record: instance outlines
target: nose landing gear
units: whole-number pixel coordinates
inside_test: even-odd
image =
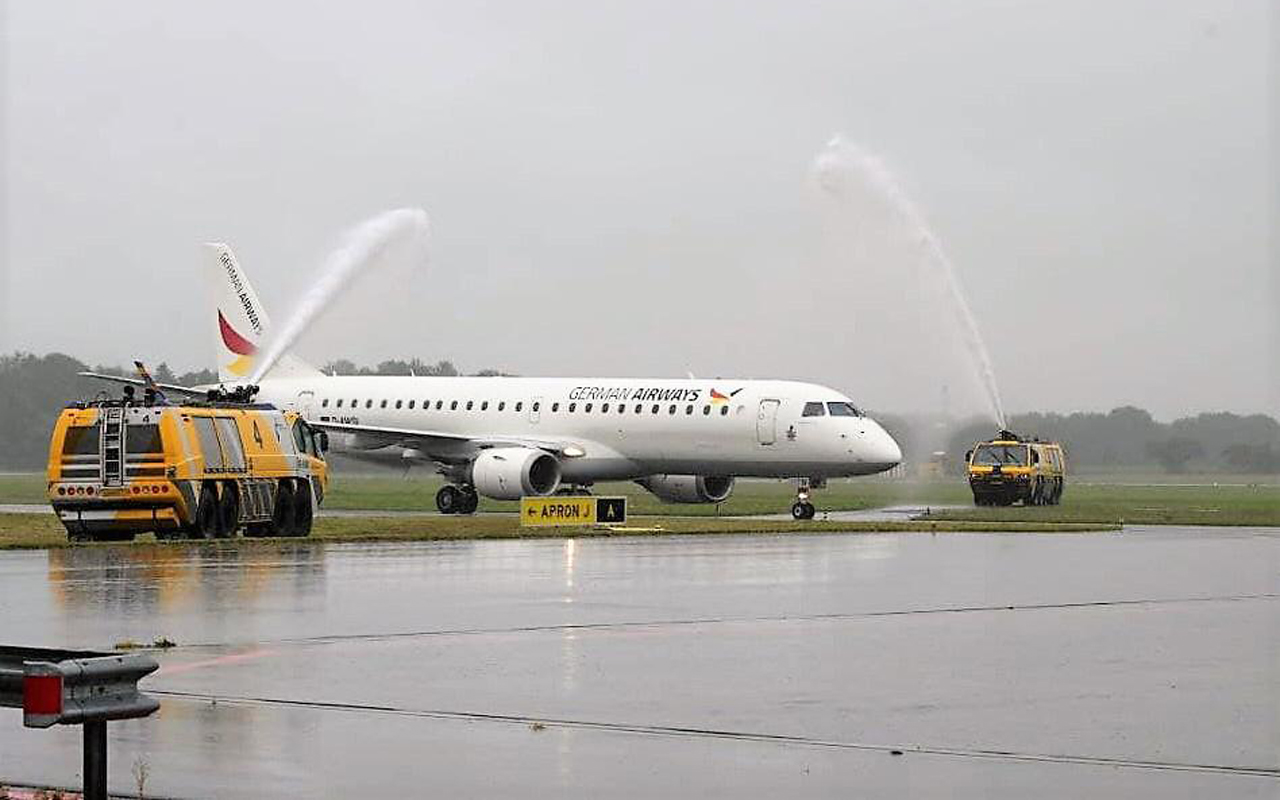
[[[436,502],[439,512],[443,514],[463,514],[467,515],[475,513],[478,506],[478,496],[473,486],[466,485],[458,486],[450,484],[441,488],[436,494]]]
[[[816,509],[810,499],[812,489],[821,487],[825,482],[806,478],[800,478],[798,484],[796,500],[790,509],[794,520],[808,520],[813,519],[816,513]]]

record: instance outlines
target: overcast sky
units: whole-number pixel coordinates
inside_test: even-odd
[[[959,333],[886,275],[917,276],[912,238],[823,198],[809,164],[836,132],[883,156],[956,264],[1009,410],[1076,410],[1140,404],[1163,419],[1204,410],[1280,412],[1280,286],[1274,249],[1276,214],[1274,3],[1254,2],[762,2],[258,3],[61,3],[9,1],[5,20],[3,290],[0,350],[63,351],[91,362],[166,361],[179,369],[210,365],[213,340],[199,242],[228,240],[279,325],[341,231],[386,208],[420,206],[432,216],[431,260],[425,269],[369,275],[303,338],[297,353],[315,361],[415,356],[532,374],[787,377],[827,383],[878,410],[977,410],[973,372],[944,345]]]

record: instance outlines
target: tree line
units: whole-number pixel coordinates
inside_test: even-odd
[[[1263,414],[1203,413],[1162,424],[1144,410],[1127,405],[1109,412],[1037,413],[1014,415],[1009,427],[1020,434],[1063,443],[1070,465],[1103,468],[1154,467],[1175,473],[1186,471],[1220,471],[1280,474],[1280,422]],[[133,376],[133,369],[107,365],[89,366],[67,355],[16,353],[0,358],[0,470],[39,470],[45,465],[50,432],[60,410],[69,402],[91,398],[104,391],[114,395],[118,390],[98,380],[77,377],[82,370]],[[874,414],[902,444],[906,461],[918,463],[931,459],[934,452],[942,451],[945,466],[959,472],[962,456],[975,442],[990,438],[996,433],[992,424]],[[449,376],[464,374],[448,359],[431,362],[414,358],[405,360],[386,360],[370,367],[339,359],[323,366],[325,374]],[[217,374],[210,370],[177,372],[162,362],[150,368],[157,382],[191,386],[217,383]],[[481,377],[507,374],[492,368],[473,373]]]
[[[1280,422],[1264,414],[1242,415],[1226,412],[1201,413],[1165,423],[1155,420],[1148,411],[1129,405],[1106,412],[1030,413],[1011,416],[1008,427],[1022,437],[1061,442],[1067,455],[1069,467],[1112,468],[1152,468],[1175,474],[1189,472],[1280,473]],[[964,454],[977,442],[993,438],[998,432],[989,420],[947,425],[940,431],[921,421],[889,416],[885,424],[902,444],[907,461],[927,461],[936,452],[942,452],[943,466],[952,473],[962,470]]]

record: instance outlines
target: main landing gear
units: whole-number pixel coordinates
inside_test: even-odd
[[[450,484],[443,487],[437,492],[436,501],[439,512],[443,514],[462,514],[469,515],[476,512],[478,505],[478,495],[473,487],[468,485],[457,486]]]
[[[812,520],[816,513],[816,509],[810,499],[812,489],[820,488],[826,481],[803,478],[798,481],[796,501],[792,504],[791,511],[794,520]]]

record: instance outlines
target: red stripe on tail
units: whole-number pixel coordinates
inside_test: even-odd
[[[222,339],[227,348],[239,355],[252,355],[256,353],[257,346],[237,333],[226,320],[223,314],[219,310],[218,315],[219,326]]]

